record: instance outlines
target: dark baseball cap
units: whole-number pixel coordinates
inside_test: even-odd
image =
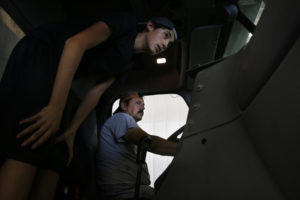
[[[152,17],[154,18],[149,19],[153,22],[158,25],[160,25],[169,29],[173,31],[175,40],[177,40],[178,36],[176,31],[175,26],[172,21],[167,18],[163,17]]]

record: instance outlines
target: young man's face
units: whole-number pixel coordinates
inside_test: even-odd
[[[148,47],[150,54],[154,55],[160,53],[164,51],[169,47],[170,43],[174,42],[175,37],[173,31],[170,30],[165,28],[159,28],[155,29],[152,23],[151,23],[147,25],[148,31],[148,37],[147,41],[148,43]]]
[[[142,98],[136,97],[132,99],[131,99],[126,107],[126,104],[124,110],[124,111],[130,115],[136,120],[134,121],[140,121],[142,119],[144,112],[145,107],[144,100]]]

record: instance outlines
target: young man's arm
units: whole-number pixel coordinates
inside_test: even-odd
[[[160,137],[152,135],[150,135],[141,129],[139,128],[130,128],[123,137],[125,140],[131,143],[133,143],[138,145],[141,138],[145,136],[150,136],[151,138],[151,142],[149,147],[149,151],[156,154],[173,156],[175,155],[179,144],[177,143],[168,141]]]
[[[90,89],[87,93],[85,97],[79,106],[72,120],[70,125],[64,133],[57,138],[56,139],[57,143],[61,141],[65,140],[68,147],[69,155],[69,159],[67,163],[67,167],[69,165],[73,157],[73,147],[75,136],[79,127],[85,119],[90,112],[95,108],[100,98],[106,89],[113,83],[115,79],[113,78],[112,78],[107,81],[99,84]]]
[[[52,135],[58,130],[67,99],[73,78],[78,66],[85,51],[99,44],[107,39],[112,33],[110,27],[102,21],[100,21],[95,24],[80,32],[66,40],[62,54],[59,63],[50,100],[48,105],[44,107],[41,111],[30,117],[20,121],[20,124],[27,123],[32,123],[17,135],[18,138],[31,133],[31,136],[26,139],[22,144],[23,147],[33,143],[32,148],[36,148],[45,142]]]

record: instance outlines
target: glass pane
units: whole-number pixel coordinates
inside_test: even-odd
[[[187,116],[188,112],[188,107],[187,105],[181,96],[174,94],[165,94],[159,95],[144,96],[145,107],[144,116],[142,120],[138,123],[140,127],[148,133],[152,135],[156,135],[166,139],[172,134],[186,123]],[[146,161],[148,165],[151,180],[151,184],[153,187],[154,182],[167,167],[172,161],[173,157],[167,156],[162,156],[153,154],[148,151]],[[118,108],[119,103],[119,99],[113,104],[113,111]]]
[[[239,6],[243,14],[246,15],[249,20],[256,25],[257,25],[258,22],[265,7],[265,3],[263,1],[251,0],[240,0],[238,3]]]
[[[250,41],[252,35],[240,22],[236,21],[235,21],[233,25],[226,49],[224,54],[224,58],[231,55],[237,52]],[[265,7],[265,3],[263,1],[245,0],[240,0],[239,2],[239,6],[243,14],[247,16],[247,18],[251,21],[256,25],[257,25],[263,11]]]

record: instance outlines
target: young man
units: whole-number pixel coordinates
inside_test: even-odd
[[[157,136],[150,135],[141,129],[136,123],[142,119],[145,107],[143,98],[137,92],[132,92],[122,96],[120,99],[119,107],[113,116],[106,121],[101,130],[98,145],[98,152],[96,164],[97,166],[97,183],[99,191],[103,196],[112,197],[117,199],[130,198],[134,197],[134,191],[138,166],[136,162],[137,150],[137,145],[142,137],[147,136],[151,136],[151,142],[148,150],[156,154],[173,156],[176,152],[178,144],[173,142],[168,141]],[[154,190],[150,186],[150,180],[146,163],[143,167],[141,178],[140,196],[144,198],[154,198]]]
[[[96,106],[103,93],[125,72],[131,70],[133,57],[135,53],[145,52],[154,55],[162,52],[168,48],[169,44],[175,41],[177,36],[174,24],[166,18],[153,18],[145,24],[145,28],[139,33],[137,18],[127,13],[104,12],[98,17],[52,24],[43,25],[29,33],[17,44],[11,55],[0,83],[0,157],[4,160],[0,170],[0,199],[10,200],[21,199],[34,199],[53,200],[55,193],[56,187],[60,174],[71,161],[73,156],[73,146],[77,130],[88,115]],[[69,94],[71,89],[80,93],[81,101],[75,109],[71,109],[73,100]],[[79,88],[73,86],[80,81]]]

